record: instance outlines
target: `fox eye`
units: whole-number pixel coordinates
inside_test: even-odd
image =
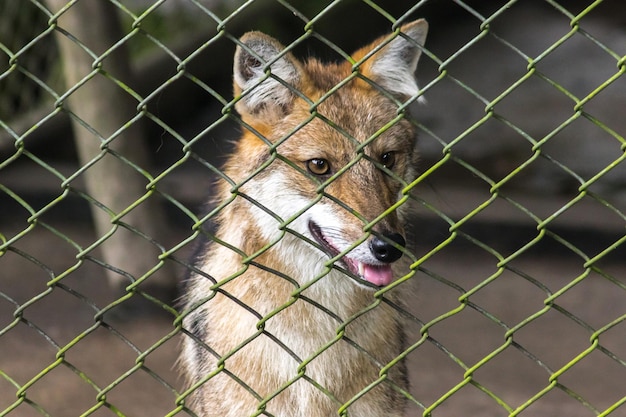
[[[317,176],[321,176],[326,175],[330,173],[330,166],[329,162],[325,159],[317,158],[313,158],[315,159],[308,160],[306,163],[307,170],[312,174]]]
[[[395,164],[396,159],[395,157],[395,153],[393,152],[385,152],[381,157],[381,161],[382,165],[388,169],[392,169]]]

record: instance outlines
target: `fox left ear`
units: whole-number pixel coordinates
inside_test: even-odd
[[[250,32],[243,35],[240,40],[241,45],[237,47],[234,60],[234,90],[236,97],[243,95],[237,103],[236,108],[240,114],[256,116],[267,119],[279,117],[288,109],[295,98],[295,94],[286,84],[298,89],[304,75],[301,65],[297,59],[289,52],[285,53],[283,45],[273,38],[260,32]]]
[[[412,97],[420,93],[415,76],[417,66],[428,31],[428,24],[425,19],[420,19],[401,26],[400,33],[390,40],[390,36],[382,37],[365,47],[360,49],[352,56],[358,61],[380,45],[385,45],[361,65],[360,70],[363,75],[382,87],[390,93],[405,98]]]

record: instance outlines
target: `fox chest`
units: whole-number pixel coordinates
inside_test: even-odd
[[[223,358],[219,360],[228,371],[249,384],[255,390],[260,390],[259,394],[266,395],[286,384],[302,379],[310,379],[337,394],[346,386],[366,386],[377,378],[380,364],[388,363],[399,353],[401,342],[396,317],[382,305],[347,324],[314,305],[300,300],[263,320],[241,308],[225,311],[217,306],[206,314],[212,318],[206,341]],[[347,383],[347,378],[357,378],[361,380]]]

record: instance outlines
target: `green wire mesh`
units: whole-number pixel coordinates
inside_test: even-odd
[[[408,310],[402,312],[413,332],[399,360],[407,360],[411,382],[409,415],[438,416],[478,415],[501,416],[626,416],[626,278],[626,192],[626,122],[626,34],[621,4],[615,1],[562,2],[478,1],[237,1],[111,1],[123,30],[104,53],[95,52],[58,22],[80,2],[69,1],[56,13],[47,1],[0,1],[0,336],[0,416],[195,416],[185,401],[196,387],[185,387],[175,370],[182,316],[171,297],[150,285],[156,275],[172,265],[181,277],[194,266],[188,261],[195,241],[204,237],[217,241],[210,226],[216,214],[233,200],[201,203],[215,180],[230,181],[235,194],[239,186],[220,172],[220,155],[227,154],[243,123],[235,113],[230,86],[232,55],[239,36],[247,30],[262,30],[280,39],[295,55],[349,59],[349,51],[417,17],[427,17],[432,28],[417,74],[426,106],[414,99],[399,105],[400,118],[410,106],[423,154],[418,179],[404,186],[403,197],[417,209],[408,232],[415,244],[406,255],[408,274],[376,294],[371,308],[389,302],[384,293],[416,286]],[[131,99],[136,112],[110,134],[100,133],[67,104],[70,96],[100,77]],[[86,184],[86,172],[105,158],[114,158],[139,176],[146,191],[120,210],[93,196]],[[118,233],[128,233],[155,250],[150,266],[137,274],[106,262],[100,249]],[[151,199],[164,206],[173,231],[167,242],[126,221],[128,214]],[[75,85],[64,85],[57,38],[66,38],[92,58],[91,70]],[[149,138],[150,164],[143,165],[114,147],[117,136],[141,123]],[[76,123],[99,140],[100,152],[86,163],[78,163],[69,124]],[[127,47],[136,80],[127,81],[106,66],[109,59]],[[108,215],[110,226],[105,233],[94,232],[92,212]],[[323,351],[343,336],[344,323]],[[338,404],[338,415],[349,415],[349,404]],[[381,364],[380,383],[393,363]],[[106,274],[120,277],[116,287],[107,282]],[[259,398],[259,415],[270,398]],[[242,269],[256,261],[248,254]],[[268,317],[259,317],[261,333]],[[268,146],[273,159],[282,157]],[[279,219],[285,227],[294,219]],[[293,379],[307,378],[303,370]]]

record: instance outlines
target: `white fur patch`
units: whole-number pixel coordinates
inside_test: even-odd
[[[282,256],[285,264],[297,265],[301,276],[293,277],[303,284],[318,277],[326,271],[324,264],[328,261],[328,255],[314,246],[299,238],[287,232],[281,239],[283,232],[279,229],[280,223],[276,218],[257,206],[252,206],[251,211],[253,218],[264,238],[270,242],[277,241],[278,253]],[[249,195],[266,208],[270,210],[284,221],[290,218],[311,204],[315,197],[307,198],[289,188],[293,187],[280,171],[275,171],[261,181],[251,183]],[[346,220],[337,213],[338,207],[333,207],[329,204],[322,201],[313,205],[286,227],[313,240],[314,239],[309,230],[309,221],[312,220],[324,229],[334,231],[338,250],[346,250],[351,243],[345,236],[344,228]]]

